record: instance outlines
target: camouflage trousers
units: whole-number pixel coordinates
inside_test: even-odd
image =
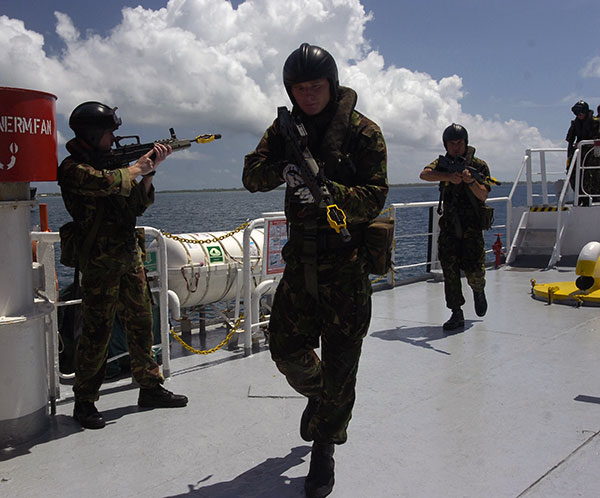
[[[75,380],[73,390],[77,401],[96,401],[105,373],[110,337],[116,314],[118,316],[126,335],[131,364],[132,375],[141,387],[153,387],[165,381],[152,354],[153,339],[152,326],[152,306],[151,297],[144,270],[140,248],[136,254],[123,254],[120,259],[101,257],[92,258],[82,272],[82,333],[78,341],[75,364]]]
[[[483,291],[485,287],[485,253],[483,233],[479,227],[467,227],[462,230],[462,236],[458,237],[452,227],[442,227],[438,240],[438,256],[443,270],[445,299],[447,307],[452,310],[462,307],[466,302],[462,292],[461,279],[461,270],[464,271],[469,286],[475,291]]]
[[[371,287],[365,262],[357,258],[356,251],[349,260],[320,264],[311,269],[286,257],[286,270],[275,294],[269,326],[271,355],[277,367],[285,376],[290,386],[305,397],[318,397],[321,401],[319,410],[309,423],[309,432],[315,441],[340,444],[347,441],[347,431],[355,399],[355,387],[362,342],[367,332],[371,315]],[[317,274],[318,299],[307,291],[305,272],[314,270]],[[314,352],[321,342],[321,358]]]

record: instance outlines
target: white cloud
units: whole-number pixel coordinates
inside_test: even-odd
[[[7,16],[0,16],[0,45],[4,48],[0,52],[0,69],[5,86],[13,86],[53,92],[64,88],[64,81],[63,76],[65,72],[62,62],[47,57],[43,49],[44,40],[42,35],[26,29],[22,21],[8,18]]]
[[[57,20],[56,31],[60,38],[67,42],[77,42],[80,36],[78,31],[73,24],[71,20],[67,15],[60,12],[56,12],[55,15]]]
[[[596,56],[590,60],[582,70],[581,72],[583,77],[589,77],[600,78],[600,57]]]
[[[385,65],[384,59],[363,36],[365,24],[371,19],[358,0],[247,0],[234,9],[227,0],[170,0],[166,7],[155,11],[141,7],[123,9],[123,21],[104,36],[92,33],[81,34],[66,13],[56,12],[56,31],[66,47],[58,56],[50,57],[45,53],[43,36],[25,28],[22,21],[0,16],[0,68],[6,85],[47,91],[58,96],[57,111],[66,117],[79,102],[93,99],[119,106],[121,118],[132,127],[153,127],[162,134],[170,126],[204,132],[215,131],[223,133],[224,141],[210,145],[211,164],[222,163],[224,168],[213,167],[208,186],[199,177],[197,185],[190,185],[183,176],[171,177],[169,187],[239,186],[244,155],[257,143],[265,128],[274,119],[276,107],[288,102],[281,80],[282,66],[288,54],[305,41],[326,47],[338,61],[341,82],[356,89],[359,95],[358,108],[381,125],[389,147],[389,175],[392,183],[417,181],[419,171],[440,152],[442,130],[452,122],[459,122],[468,127],[472,142],[496,175],[511,181],[525,147],[553,145],[525,122],[505,121],[464,114],[460,103],[465,91],[460,75],[450,75],[437,81],[427,74]],[[231,172],[235,163],[241,168],[237,175]]]

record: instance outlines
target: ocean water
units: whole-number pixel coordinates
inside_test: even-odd
[[[284,190],[280,189],[264,193],[250,193],[244,190],[226,191],[158,192],[154,203],[138,221],[139,225],[151,226],[174,234],[196,232],[230,231],[246,221],[261,217],[262,213],[283,210]],[[396,227],[397,244],[396,249],[396,264],[405,265],[427,260],[427,234],[429,227],[429,208],[416,208],[399,210]],[[439,197],[437,183],[414,186],[392,186],[385,207],[393,203],[410,202],[437,201]],[[38,198],[38,202],[47,204],[49,228],[53,231],[58,231],[59,227],[70,220],[60,196],[45,196]],[[63,267],[58,261],[58,246],[57,249],[57,273],[61,287],[72,280],[72,269]],[[515,206],[526,204],[526,185],[518,185],[513,202]],[[503,184],[492,189],[491,197],[503,197],[509,195],[512,184]],[[505,224],[506,215],[503,204],[495,203],[495,225]],[[503,228],[495,228],[485,233],[486,247],[490,248],[496,238],[495,233],[503,233]],[[399,271],[399,278],[411,278],[425,271],[422,267]],[[38,210],[33,210],[31,216],[32,229],[37,230],[40,223]],[[534,185],[537,190],[541,190],[541,185]],[[421,234],[410,237],[406,234]]]

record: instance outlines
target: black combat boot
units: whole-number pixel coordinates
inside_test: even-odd
[[[309,397],[307,404],[301,418],[300,430],[300,434],[303,440],[309,442],[313,440],[313,438],[309,432],[309,424],[312,418],[318,410],[320,406],[320,397]]]
[[[105,421],[101,414],[97,410],[93,402],[85,401],[75,401],[73,416],[80,424],[82,427],[90,429],[100,429],[105,427]]]
[[[312,448],[310,466],[309,472],[305,480],[304,486],[307,498],[323,498],[329,495],[332,491],[334,484],[334,461],[333,457],[335,446],[331,443],[324,443],[314,442]]]
[[[464,316],[461,308],[457,308],[459,309],[452,310],[452,314],[449,320],[443,324],[443,330],[448,330],[446,331],[454,330],[460,327],[464,327]]]
[[[188,400],[187,396],[175,394],[167,390],[161,385],[157,385],[156,387],[150,388],[141,388],[138,399],[138,406],[145,408],[160,408],[183,407],[187,405]]]
[[[487,309],[487,302],[484,290],[479,291],[473,291],[475,309],[477,316],[482,317],[486,315]]]

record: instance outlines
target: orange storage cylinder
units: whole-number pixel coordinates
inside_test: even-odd
[[[57,164],[56,96],[43,92],[16,88],[0,87],[0,182],[56,181]]]

